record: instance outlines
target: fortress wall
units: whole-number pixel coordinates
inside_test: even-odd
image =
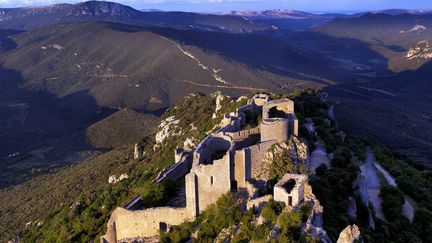
[[[158,236],[160,228],[160,223],[166,224],[168,230],[171,225],[178,225],[190,219],[187,214],[186,208],[159,207],[161,208],[152,208],[144,210],[131,211],[121,208],[117,208],[112,214],[111,218],[114,222],[113,229],[110,230],[115,230],[117,240],[141,237],[147,237]],[[109,228],[107,232],[110,232]]]
[[[261,137],[261,141],[263,142],[275,139],[279,142],[287,141],[289,138],[290,133],[289,132],[289,120],[285,119],[267,119],[262,121],[260,125]]]
[[[289,117],[289,134],[291,135],[298,136],[298,133],[299,125],[297,117],[293,114],[292,113]]]
[[[232,145],[231,138],[222,134],[216,134],[206,138],[203,142],[199,144],[199,145],[194,153],[194,164],[203,164],[211,163],[212,159],[212,155],[216,152],[221,151],[228,151]]]
[[[256,106],[262,106],[266,104],[270,99],[269,95],[265,94],[258,94],[256,95],[251,99]],[[249,100],[248,102],[250,102]]]
[[[292,133],[294,136],[298,136],[299,126],[299,122],[297,118],[296,117],[293,121],[292,129]]]
[[[294,105],[294,101],[287,99],[282,100],[273,101],[266,103],[263,107],[263,116],[262,114],[263,120],[266,119],[270,118],[269,115],[271,109],[275,107],[279,110],[284,112],[287,114],[295,114]]]
[[[192,167],[192,173],[196,175],[197,200],[196,199],[198,211],[201,212],[207,208],[211,204],[216,202],[219,197],[231,190],[231,166],[234,159],[232,152],[228,152],[223,158],[219,160],[215,160],[212,165],[200,165]],[[188,197],[191,195],[187,194],[186,196]]]
[[[187,213],[190,217],[194,219],[198,216],[199,212],[198,203],[198,189],[197,187],[198,183],[196,174],[193,172],[191,172],[185,176],[185,185],[186,203]]]
[[[251,177],[247,177],[247,173],[246,172],[248,166],[250,169],[250,153],[249,153],[244,150],[239,150],[235,152],[234,161],[234,177],[237,182],[238,187],[241,188],[246,188],[246,181]]]
[[[259,179],[268,179],[266,178],[260,178],[262,177],[258,176],[263,174],[262,168],[264,167],[264,158],[267,152],[271,146],[277,142],[276,140],[270,140],[250,147],[248,148],[250,155],[250,168],[247,172],[247,176],[248,178]]]
[[[255,127],[257,128],[247,129],[249,130],[244,130],[236,132],[225,132],[224,134],[230,137],[235,141],[242,140],[247,138],[251,136],[251,135],[255,135],[260,133],[260,131],[259,127]]]
[[[235,148],[238,150],[255,144],[260,141],[260,131],[259,127],[258,127],[250,129],[237,132],[228,132],[224,133],[225,135],[230,137],[233,140]]]
[[[192,156],[189,154],[185,153],[181,158],[181,160],[165,170],[160,174],[156,180],[157,183],[162,183],[169,180],[177,180],[188,174],[192,166]]]

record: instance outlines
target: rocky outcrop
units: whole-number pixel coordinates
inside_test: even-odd
[[[363,239],[362,239],[359,227],[356,225],[349,225],[341,232],[337,241],[337,243],[362,243],[363,241]]]
[[[137,144],[135,144],[134,149],[134,159],[138,159],[142,156],[144,155],[143,148]]]
[[[156,143],[160,144],[161,143],[167,138],[171,136],[175,136],[181,134],[181,130],[179,129],[177,125],[178,125],[180,121],[175,118],[175,116],[171,116],[162,121],[160,125],[159,126],[159,131],[156,135]]]
[[[125,179],[129,178],[130,177],[126,174],[123,174],[118,178],[117,179],[115,175],[111,175],[108,180],[108,183],[113,184],[114,184]]]
[[[427,59],[431,59],[432,57],[432,49],[429,44],[429,41],[425,40],[418,42],[415,47],[410,48],[406,56],[408,60],[412,59],[417,58]]]
[[[217,114],[222,108],[222,104],[221,104],[222,102],[225,98],[225,96],[220,93],[222,92],[216,92],[211,95],[214,97],[216,97],[216,107],[214,112],[212,116],[212,119],[216,119],[217,115]]]
[[[259,178],[267,180],[271,173],[273,167],[279,167],[282,171],[286,166],[286,168],[295,166],[300,165],[307,165],[309,158],[308,147],[306,143],[303,139],[293,136],[286,142],[275,143],[275,144],[271,146],[264,156],[263,160],[260,166],[260,169],[256,171],[253,176]],[[294,172],[292,171],[286,171],[289,172]]]
[[[323,213],[324,209],[318,200],[312,192],[312,187],[308,183],[305,187],[305,200],[312,209],[310,214],[305,224],[302,228],[302,232],[318,240],[318,242],[331,243],[332,241],[323,227]]]

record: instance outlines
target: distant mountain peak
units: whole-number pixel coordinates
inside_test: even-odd
[[[297,10],[293,9],[274,9],[270,10],[256,10],[236,11],[232,11],[223,13],[223,14],[228,15],[242,16],[254,19],[301,19],[322,18],[326,18],[327,16],[320,14],[315,14],[307,12]]]

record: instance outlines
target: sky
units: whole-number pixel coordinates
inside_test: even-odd
[[[339,12],[350,13],[371,10],[394,9],[398,8],[411,9],[432,9],[432,0],[112,0],[110,1],[121,3],[139,9],[156,9],[168,11],[213,12],[220,12],[232,10],[255,10],[278,9],[293,9],[314,12]],[[60,3],[73,3],[82,2],[82,0],[0,0],[0,7],[13,7],[36,6],[46,5]]]

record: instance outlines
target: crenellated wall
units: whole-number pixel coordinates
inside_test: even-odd
[[[224,134],[232,139],[233,142],[236,150],[239,150],[253,145],[259,142],[260,140],[260,131],[259,126],[255,128],[249,129],[236,132],[225,132]]]

